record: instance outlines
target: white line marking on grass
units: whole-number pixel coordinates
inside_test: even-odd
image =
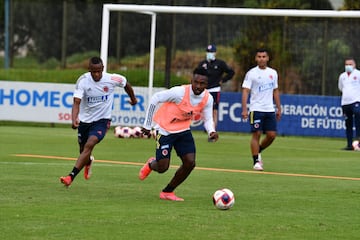
[[[298,177],[319,178],[324,179],[330,179],[347,180],[360,181],[360,178],[351,177],[335,176],[318,175],[306,174],[285,173],[279,172],[272,172],[262,171],[262,172],[250,170],[227,169],[216,168],[196,167],[197,170],[214,171],[223,172],[246,173],[256,174],[273,175],[285,176]],[[45,159],[49,159],[66,160],[73,161],[77,160],[76,158],[56,156],[39,155],[27,154],[13,154],[13,156],[20,157],[38,158]],[[95,159],[96,162],[116,164],[141,166],[145,163],[128,162],[108,160],[101,160]],[[174,168],[178,168],[178,166],[172,165],[169,167]]]

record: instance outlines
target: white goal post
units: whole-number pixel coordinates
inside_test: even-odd
[[[231,8],[209,7],[172,6],[146,5],[116,4],[103,4],[103,10],[102,23],[101,50],[100,55],[104,62],[104,69],[107,70],[108,49],[109,35],[109,25],[110,11],[132,12],[142,14],[146,14],[151,16],[150,54],[149,67],[148,97],[150,98],[152,94],[154,69],[155,40],[156,30],[156,14],[159,13],[186,14],[220,15],[269,16],[309,17],[332,18],[360,18],[360,11],[348,11],[326,10],[310,10],[288,9],[265,9],[243,8]]]

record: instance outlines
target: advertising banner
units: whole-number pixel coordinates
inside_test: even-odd
[[[282,94],[281,97],[282,113],[282,117],[278,124],[278,135],[309,136],[343,137],[345,137],[345,123],[340,104],[340,97],[326,96],[291,95],[290,95]],[[241,93],[234,93],[222,92],[218,112],[219,114],[218,131],[247,132],[250,132],[249,122],[244,122],[241,116],[242,109],[241,104]],[[193,124],[194,129],[203,129],[201,121],[198,121]]]
[[[71,123],[71,110],[73,99],[74,84],[35,83],[7,81],[0,81],[0,120],[40,122],[57,123]],[[282,118],[278,125],[278,135],[307,136],[345,137],[345,124],[340,104],[340,97],[322,96],[292,95],[281,94],[282,114]],[[122,87],[116,90],[114,101],[112,119],[112,125],[129,126],[139,126],[143,125],[147,104],[148,106],[148,88],[144,87],[134,87],[135,94],[139,101],[138,105],[132,106],[128,103],[129,98]],[[226,92],[222,92],[219,107],[219,112],[218,131],[241,132],[250,132],[249,122],[244,122],[241,116],[241,93]],[[198,130],[203,130],[201,118],[192,123],[192,128]],[[164,88],[154,88],[153,93],[161,90]]]
[[[71,123],[71,111],[73,100],[73,92],[75,88],[75,84],[36,83],[7,81],[0,81],[0,120],[39,122],[60,123]],[[123,88],[117,88],[114,97],[114,102],[112,116],[112,125],[133,126],[140,126],[143,124],[148,98],[148,88],[144,87],[133,87],[139,102],[135,106],[131,106],[128,102],[129,98]],[[154,88],[153,93],[162,90],[162,88]]]

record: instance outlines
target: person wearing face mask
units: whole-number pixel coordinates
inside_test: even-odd
[[[355,124],[355,138],[360,141],[360,71],[356,69],[356,63],[354,58],[350,57],[345,59],[345,72],[339,75],[338,84],[338,89],[342,92],[341,101],[341,105],[343,113],[345,120],[346,132],[347,144],[344,150],[353,150],[352,144],[353,138],[353,127]]]
[[[220,95],[221,87],[222,83],[229,81],[233,77],[235,73],[233,69],[226,64],[225,61],[216,58],[216,52],[217,50],[215,44],[209,44],[206,49],[206,59],[201,61],[197,66],[203,68],[208,71],[208,84],[207,88],[209,92],[213,97],[214,100],[213,105],[213,112],[214,126],[216,130],[218,119],[218,107],[220,100]]]

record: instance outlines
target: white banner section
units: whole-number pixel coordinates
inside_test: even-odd
[[[27,82],[0,81],[0,120],[35,122],[62,123],[71,123],[71,111],[73,100],[73,92],[76,84],[35,83]],[[131,106],[128,102],[129,98],[123,88],[117,88],[114,97],[114,101],[112,115],[112,125],[129,126],[140,126],[143,124],[146,110],[148,103],[148,87],[133,87],[136,96],[139,102],[136,106]],[[163,90],[165,88],[154,88],[153,93]]]

